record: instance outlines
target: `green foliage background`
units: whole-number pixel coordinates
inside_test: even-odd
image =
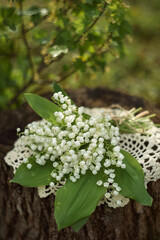
[[[40,94],[50,90],[53,80],[62,82],[62,86],[68,88],[78,88],[84,86],[94,87],[97,86],[106,86],[113,89],[119,89],[131,94],[135,94],[160,103],[159,97],[160,87],[159,74],[160,76],[159,62],[160,62],[158,50],[160,46],[159,36],[160,18],[159,12],[160,8],[160,1],[156,0],[152,2],[148,0],[140,1],[129,1],[125,3],[130,5],[129,13],[127,7],[118,0],[107,1],[101,0],[60,1],[42,0],[37,2],[24,0],[18,0],[13,2],[12,7],[6,0],[0,0],[0,109],[16,107],[24,101],[23,92],[35,92]]]
[[[151,1],[147,0],[140,1],[136,0],[137,1],[129,1],[130,7],[131,16],[132,38],[126,45],[126,56],[122,59],[115,62],[110,66],[110,71],[106,75],[108,86],[112,88],[117,88],[131,94],[141,96],[145,98],[150,101],[153,101],[160,106],[160,58],[158,49],[160,49],[160,9],[160,1],[158,0]]]

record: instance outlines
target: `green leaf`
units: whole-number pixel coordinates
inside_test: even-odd
[[[76,69],[82,71],[80,72],[85,72],[86,68],[86,62],[85,62],[79,57],[77,58],[76,58],[74,62],[74,66]]]
[[[40,22],[42,17],[48,15],[48,11],[49,12],[47,8],[41,8],[38,6],[32,6],[32,7],[27,10],[28,11],[23,11],[23,15],[25,16],[29,16],[31,17],[31,21],[34,22],[32,23],[36,25],[37,24]]]
[[[145,205],[151,206],[152,204],[152,198],[147,191],[144,185],[144,175],[142,167],[140,165],[134,157],[129,153],[123,150],[121,150],[121,152],[124,156],[125,157],[124,160],[123,160],[126,165],[126,168],[124,169],[117,167],[115,167],[115,173],[116,175],[115,180],[121,188],[120,194],[126,197],[133,199],[142,204]]]
[[[0,10],[0,12],[4,20],[5,19],[11,17],[15,12],[16,8],[14,7],[1,7]]]
[[[51,102],[46,99],[34,94],[28,93],[25,94],[26,99],[33,110],[40,116],[48,121],[52,122],[53,124],[57,124],[56,119],[54,115],[55,112],[57,111],[61,111],[61,110],[58,106]]]
[[[86,217],[86,218],[81,219],[78,221],[72,224],[72,228],[73,228],[75,232],[78,232],[87,222],[89,218],[90,217]]]
[[[82,176],[81,177],[77,182],[73,183],[72,181],[68,180],[64,186],[60,189],[57,191],[55,201],[55,217],[58,227],[59,230],[66,227],[71,226],[72,224],[74,228],[74,222],[75,224],[75,229],[78,229],[83,225],[84,221],[80,222],[83,218],[88,218],[94,211],[98,203],[104,195],[107,189],[103,186],[97,186],[96,183],[99,180],[104,178],[105,176],[102,169],[96,174],[98,175],[93,175],[91,171],[89,169],[86,174]]]
[[[70,98],[67,93],[63,90],[57,82],[54,82],[53,85],[53,89],[55,93],[62,92],[64,96],[66,96]]]
[[[53,166],[51,161],[47,161],[44,167],[36,163],[36,161],[34,157],[30,157],[28,162],[31,164],[32,164],[32,168],[30,169],[27,168],[27,164],[23,163],[20,166],[17,170],[11,182],[20,184],[21,185],[27,187],[37,187],[45,185],[49,185],[50,182],[54,180],[53,179],[51,176],[51,173],[53,169]]]
[[[21,22],[21,16],[18,15],[16,11],[16,8],[14,7],[1,7],[0,10],[0,15],[2,16],[3,20],[3,24],[5,25],[14,31],[17,29],[17,25]]]

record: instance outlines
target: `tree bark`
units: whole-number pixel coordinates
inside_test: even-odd
[[[13,171],[11,167],[7,166],[3,159],[6,153],[12,149],[14,143],[17,138],[16,133],[16,128],[19,127],[22,129],[30,122],[39,119],[26,103],[17,110],[14,110],[2,113],[0,117],[0,239],[3,240],[86,240],[160,240],[160,181],[149,183],[149,192],[153,198],[153,203],[152,207],[143,206],[131,200],[128,205],[122,208],[113,209],[103,205],[99,206],[90,218],[86,225],[77,233],[74,232],[71,227],[65,229],[58,232],[54,216],[54,195],[51,195],[44,199],[40,199],[37,193],[37,189],[33,189],[22,187],[17,184],[9,183],[9,181],[13,175]],[[157,117],[153,120],[160,123],[160,110],[154,106],[140,98],[130,96],[114,91],[110,91],[104,88],[90,89],[83,89],[69,91],[69,94],[77,104],[89,107],[106,107],[112,104],[118,104],[129,109],[132,107],[142,107],[145,109],[152,109],[152,112],[157,113]],[[51,95],[45,97],[50,97]]]

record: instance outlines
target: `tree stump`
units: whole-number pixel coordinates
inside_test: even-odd
[[[40,119],[35,114],[26,103],[17,110],[8,111],[1,114],[0,121],[0,206],[0,239],[3,240],[160,240],[160,181],[149,183],[149,192],[153,198],[153,203],[152,207],[143,206],[131,200],[128,205],[122,208],[113,209],[103,205],[99,206],[90,218],[87,224],[77,233],[74,232],[71,227],[69,227],[58,232],[54,216],[54,196],[53,194],[44,199],[40,199],[37,193],[37,189],[33,189],[22,187],[17,184],[9,183],[9,181],[13,175],[13,170],[4,161],[4,157],[8,151],[12,150],[14,142],[17,138],[16,133],[16,128],[19,127],[23,130],[27,123]],[[68,91],[69,94],[79,107],[81,105],[88,107],[107,107],[112,104],[118,104],[128,109],[135,107],[142,107],[149,110],[152,109],[151,113],[155,112],[158,117],[153,120],[160,123],[160,110],[138,97],[132,97],[125,94],[103,88],[89,89],[83,89]],[[51,94],[45,97],[50,98]]]

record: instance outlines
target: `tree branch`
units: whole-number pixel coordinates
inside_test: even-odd
[[[49,14],[48,14],[44,16],[38,21],[40,22],[38,22],[31,27],[29,28],[25,28],[24,32],[25,30],[25,34],[26,33],[32,30],[44,21],[51,15]]]
[[[76,69],[72,69],[71,71],[60,77],[58,81],[55,82],[59,83],[65,80],[69,77],[73,75],[73,74],[77,72],[77,70]],[[41,85],[37,87],[34,91],[35,92],[41,90],[43,85],[45,85],[53,83],[54,80],[50,80],[43,82],[40,84]]]
[[[73,70],[69,72],[60,78],[57,82],[59,83],[63,81],[75,73],[76,73],[76,71],[78,70],[74,69]]]
[[[94,20],[88,27],[88,29],[87,27],[83,34],[79,36],[79,38],[74,42],[77,43],[85,36],[83,35],[85,35],[90,31],[100,18],[104,12],[106,8],[107,4],[107,3],[106,1],[100,13],[99,14]]]
[[[21,1],[19,2],[19,6],[21,14],[22,19],[21,26],[21,33],[23,42],[26,48],[27,54],[28,59],[30,67],[32,72],[32,76],[30,80],[30,81],[25,84],[24,85],[21,89],[19,89],[15,95],[10,101],[7,105],[7,107],[9,107],[16,101],[20,94],[24,92],[27,87],[31,85],[34,81],[34,78],[35,74],[33,60],[32,62],[31,50],[29,46],[29,45],[26,35],[24,22],[23,17],[23,5]]]
[[[86,29],[78,38],[75,42],[76,43],[78,43],[84,36],[85,35],[90,31],[100,18],[103,14],[106,8],[107,4],[107,2],[105,2],[103,7],[100,13],[99,14],[93,21]],[[49,66],[53,63],[57,61],[58,61],[63,58],[66,54],[63,53],[61,54],[55,59],[53,59],[47,64],[44,63],[44,57],[48,56],[47,55],[46,53],[42,58],[42,62],[40,66],[40,68],[41,68],[45,69],[44,68]],[[54,42],[57,40],[55,39],[54,38],[51,45],[49,45],[50,47],[54,45]]]
[[[23,5],[21,1],[20,0],[19,5],[21,13],[22,21],[21,25],[21,29],[22,39],[27,51],[27,55],[29,62],[30,67],[32,71],[32,77],[34,80],[34,73],[35,75],[34,69],[34,65],[32,60],[31,51],[26,35],[24,22],[23,17]]]
[[[14,103],[16,102],[19,95],[23,93],[34,81],[34,68],[31,55],[30,48],[25,34],[26,32],[23,19],[22,20],[22,34],[23,40],[27,50],[27,53],[30,64],[30,66],[32,70],[32,76],[30,80],[20,89],[18,90],[16,94],[10,101],[7,105],[9,107]],[[84,34],[81,34],[75,42],[76,43],[77,43],[90,31],[100,18],[103,14],[106,8],[107,4],[107,2],[106,1],[100,13],[99,14],[83,33]],[[38,68],[37,73],[40,74],[44,69],[48,67],[53,63],[61,60],[66,54],[63,53],[58,56],[58,57],[53,59],[47,64],[44,63],[46,55],[42,56],[42,60]],[[76,69],[73,71],[72,71],[61,78],[60,78],[59,82],[63,81],[77,71]],[[22,2],[19,3],[21,11],[23,12],[23,7]],[[53,43],[51,43],[51,47],[54,44],[55,40],[54,38]]]

